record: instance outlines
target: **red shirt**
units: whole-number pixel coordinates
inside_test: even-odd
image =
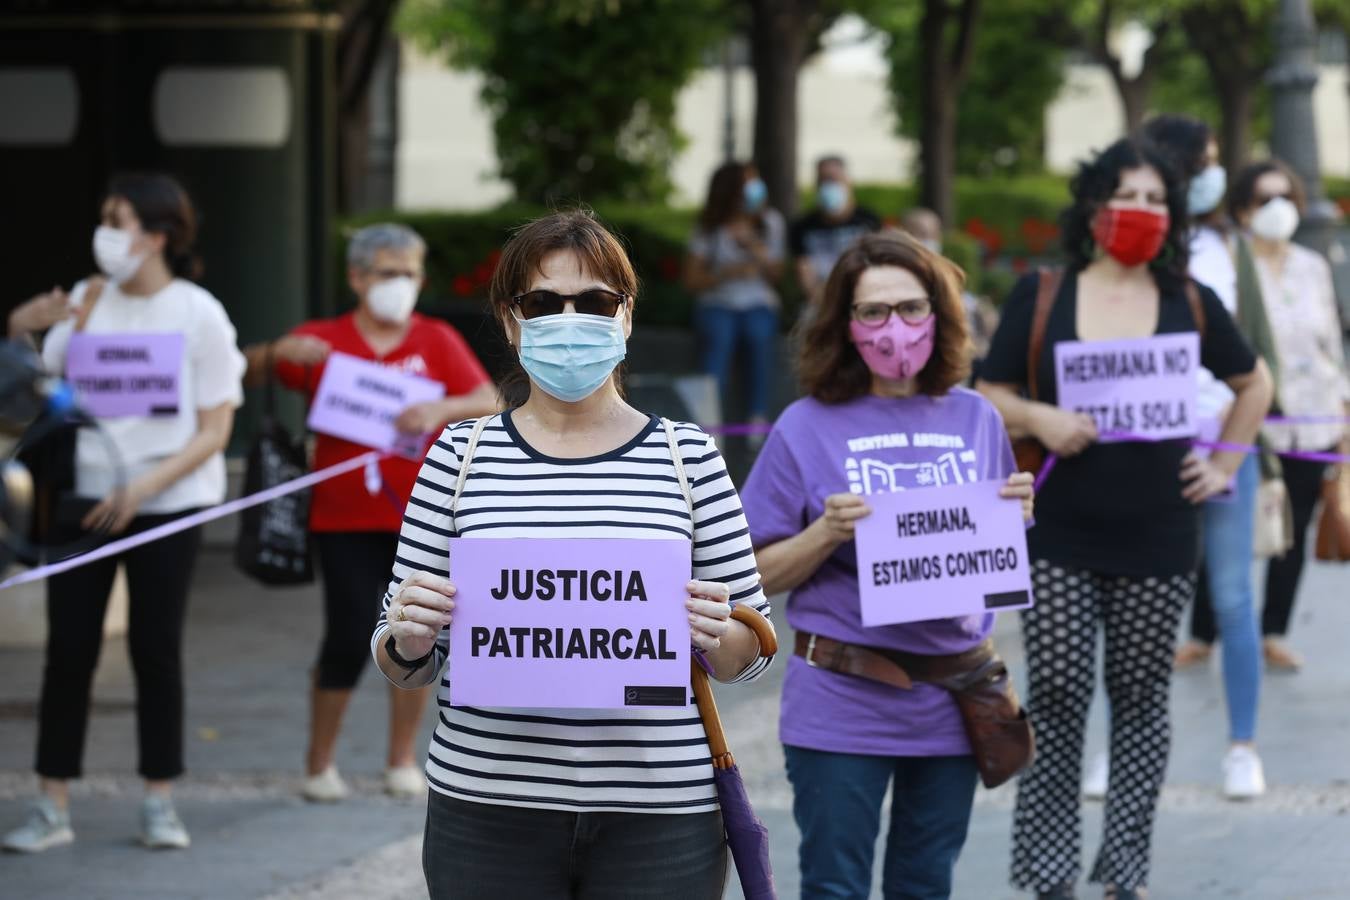
[[[458,331],[446,323],[414,313],[404,341],[385,356],[377,356],[356,327],[354,312],[336,318],[306,322],[294,329],[292,334],[313,336],[328,342],[333,350],[444,383],[447,396],[465,395],[491,380]],[[310,526],[313,532],[398,531],[401,526],[402,508],[410,496],[421,462],[390,456],[379,463],[385,489],[372,496],[367,490],[363,470],[350,471],[313,487]],[[320,469],[366,453],[371,448],[319,433],[315,444],[314,469]],[[306,367],[278,361],[275,371],[280,382],[289,388],[306,393],[307,401],[313,402],[325,365]]]

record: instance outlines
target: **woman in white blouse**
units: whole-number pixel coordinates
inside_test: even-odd
[[[1275,451],[1350,451],[1344,419],[1350,411],[1350,384],[1346,376],[1342,330],[1329,263],[1322,255],[1291,241],[1305,206],[1305,193],[1299,177],[1282,162],[1273,159],[1249,166],[1237,176],[1229,192],[1229,209],[1235,221],[1249,232],[1267,315],[1274,335],[1281,375],[1276,403],[1278,414],[1293,421],[1268,423],[1263,432]],[[1285,555],[1271,560],[1267,572],[1262,628],[1266,665],[1285,670],[1298,669],[1302,659],[1284,644],[1305,559],[1305,539],[1326,471],[1324,463],[1285,457],[1282,470],[1294,512],[1294,545]]]
[[[620,243],[587,212],[556,213],[525,226],[506,244],[490,289],[492,308],[522,367],[502,389],[510,409],[478,426],[469,421],[448,427],[427,454],[405,515],[384,610],[371,641],[376,663],[394,685],[415,688],[437,681],[447,658],[457,593],[449,574],[449,538],[690,539],[692,579],[683,587],[692,643],[720,681],[748,681],[767,666],[753,631],[730,616],[732,602],[768,612],[739,496],[710,437],[692,425],[678,424],[667,433],[662,421],[625,403],[616,369],[625,356],[638,280]],[[683,705],[588,708],[482,708],[450,704],[449,679],[440,679],[439,720],[428,755],[429,803],[422,862],[431,898],[630,897],[708,900],[722,897],[727,855],[707,740],[697,712]],[[681,488],[679,471],[687,472],[689,496]]]
[[[145,531],[224,500],[226,483],[223,453],[242,394],[243,355],[236,349],[235,330],[218,300],[194,282],[196,217],[188,195],[174,179],[158,173],[115,177],[109,188],[93,238],[93,253],[102,275],[74,286],[68,309],[46,317],[62,319],[47,332],[42,354],[47,370],[90,388],[81,395],[85,408],[117,450],[117,461],[109,457],[107,444],[84,430],[76,440],[74,494],[57,499],[54,544],[67,544],[94,532],[115,536]],[[68,806],[68,780],[80,777],[92,679],[100,651],[104,615],[118,564],[126,565],[130,604],[128,648],[135,677],[140,773],[146,782],[141,839],[148,847],[187,848],[190,839],[171,802],[170,785],[183,771],[183,685],[182,642],[189,586],[201,535],[199,526],[52,577],[47,581],[49,634],[40,706],[37,766],[42,791],[26,822],[4,838],[5,849],[35,853],[74,840]],[[11,316],[10,325],[41,323],[56,294],[33,300],[27,315]],[[126,362],[124,370],[102,368],[110,358]],[[152,400],[139,389],[158,384]]]

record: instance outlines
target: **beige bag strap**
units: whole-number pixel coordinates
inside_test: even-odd
[[[80,308],[75,317],[74,326],[74,332],[78,333],[83,332],[95,306],[101,296],[106,284],[105,278],[93,277],[86,282],[86,287]]]
[[[452,521],[455,518],[460,498],[463,492],[467,479],[469,469],[482,433],[492,416],[488,415],[477,419],[471,432],[465,451],[460,460],[459,470],[451,501],[450,509]],[[455,526],[457,532],[457,522]]]
[[[660,420],[665,433],[669,450],[681,491],[685,499],[691,518],[691,532],[694,518],[694,503],[691,490],[676,436],[673,423],[663,416]]]

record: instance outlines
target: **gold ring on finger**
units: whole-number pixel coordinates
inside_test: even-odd
[[[401,604],[399,610],[398,616],[397,617],[398,621],[407,621],[406,612],[406,606]]]

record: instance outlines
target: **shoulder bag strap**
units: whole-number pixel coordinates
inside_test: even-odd
[[[693,530],[694,510],[694,503],[691,490],[681,454],[678,445],[673,425],[669,419],[663,417],[660,419],[667,441],[668,447],[681,491],[687,505],[691,522],[691,535]]]
[[[1039,272],[1036,299],[1028,348],[1027,379],[1028,398],[1034,401],[1039,399],[1039,364],[1048,327],[1048,321],[1064,277],[1064,270],[1060,268],[1042,268]]]
[[[482,433],[492,416],[479,417],[475,423],[471,432],[465,451],[460,460],[459,470],[450,505],[451,519],[455,519],[460,498],[463,492],[467,479],[469,469]],[[454,528],[458,531],[456,523]]]
[[[1203,302],[1198,285],[1194,280],[1188,277],[1185,282],[1185,292],[1187,300],[1197,331],[1203,341],[1206,332],[1207,320]]]

